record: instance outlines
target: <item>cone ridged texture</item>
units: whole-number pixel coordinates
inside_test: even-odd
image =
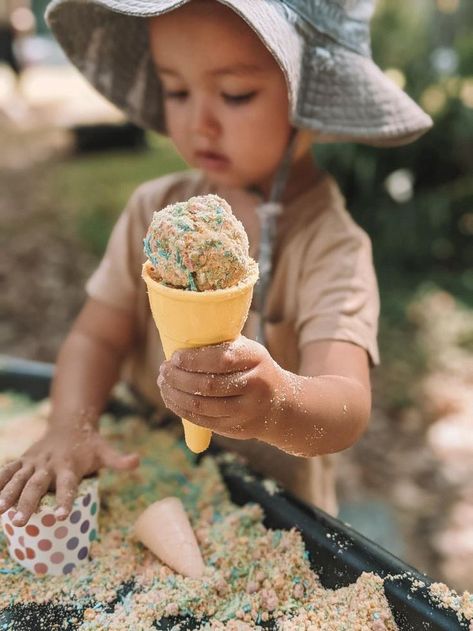
[[[165,286],[154,280],[151,275],[153,265],[148,261],[143,266],[142,276],[147,285],[150,304],[154,320],[158,329],[166,358],[169,359],[176,350],[211,345],[234,340],[240,335],[247,317],[252,297],[254,285],[258,277],[257,264],[252,260],[252,268],[244,282],[227,289],[199,292],[176,289]],[[211,437],[211,431],[183,419],[186,444],[194,453],[200,453],[208,447]]]

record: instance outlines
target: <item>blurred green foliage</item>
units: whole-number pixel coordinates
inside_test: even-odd
[[[39,34],[44,35],[49,33],[49,29],[46,23],[44,16],[47,7],[51,0],[32,0],[31,6],[35,17],[36,23],[36,32]]]
[[[374,380],[383,408],[392,415],[413,402],[413,388],[427,367],[415,324],[409,318],[408,307],[420,294],[441,287],[465,303],[473,306],[473,2],[467,0],[384,0],[379,3],[372,25],[373,57],[380,67],[399,83],[434,119],[434,128],[414,143],[404,147],[384,149],[352,144],[325,145],[314,148],[320,164],[336,177],[345,195],[352,214],[371,236],[381,295],[381,311],[379,340],[383,367]]]
[[[407,92],[428,111],[434,120],[434,128],[415,143],[404,147],[383,149],[359,145],[326,145],[315,148],[319,162],[336,176],[347,198],[349,208],[357,220],[371,235],[382,293],[392,294],[393,284],[410,292],[423,280],[433,280],[473,305],[473,36],[473,3],[469,0],[385,0],[379,4],[373,21],[372,34],[374,60],[392,77],[398,80]],[[387,310],[395,319],[401,315],[392,304]]]

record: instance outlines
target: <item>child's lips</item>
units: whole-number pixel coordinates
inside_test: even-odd
[[[218,171],[226,169],[230,165],[230,160],[224,155],[216,152],[210,151],[196,151],[195,154],[196,160],[200,167],[209,170],[213,170]]]

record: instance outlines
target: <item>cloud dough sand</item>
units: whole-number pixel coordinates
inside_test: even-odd
[[[170,205],[154,213],[153,218],[144,241],[144,249],[155,270],[154,276],[157,281],[176,288],[200,291],[222,289],[234,286],[244,279],[250,267],[248,238],[241,222],[234,216],[228,203],[216,195],[194,196],[187,201]]]

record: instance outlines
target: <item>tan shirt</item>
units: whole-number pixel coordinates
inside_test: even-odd
[[[267,298],[265,332],[268,349],[275,360],[287,370],[298,373],[300,352],[304,345],[315,340],[332,339],[352,342],[366,349],[373,364],[378,364],[377,329],[379,300],[369,238],[346,211],[344,201],[334,180],[328,175],[324,175],[311,188],[287,205],[278,221],[278,236],[274,254],[273,275]],[[124,368],[124,378],[160,409],[165,409],[155,380],[164,355],[148,303],[145,284],[141,278],[141,268],[144,261],[143,240],[154,211],[192,196],[214,192],[200,172],[189,171],[162,177],[141,185],[132,196],[114,228],[103,259],[87,284],[87,292],[92,297],[118,308],[133,312],[138,324],[139,338]],[[273,477],[300,497],[332,513],[336,512],[332,459],[328,456],[306,459],[290,455],[259,441],[243,441],[214,436],[216,442],[244,454],[254,470]],[[243,333],[249,337],[255,336],[257,316],[251,312]]]

